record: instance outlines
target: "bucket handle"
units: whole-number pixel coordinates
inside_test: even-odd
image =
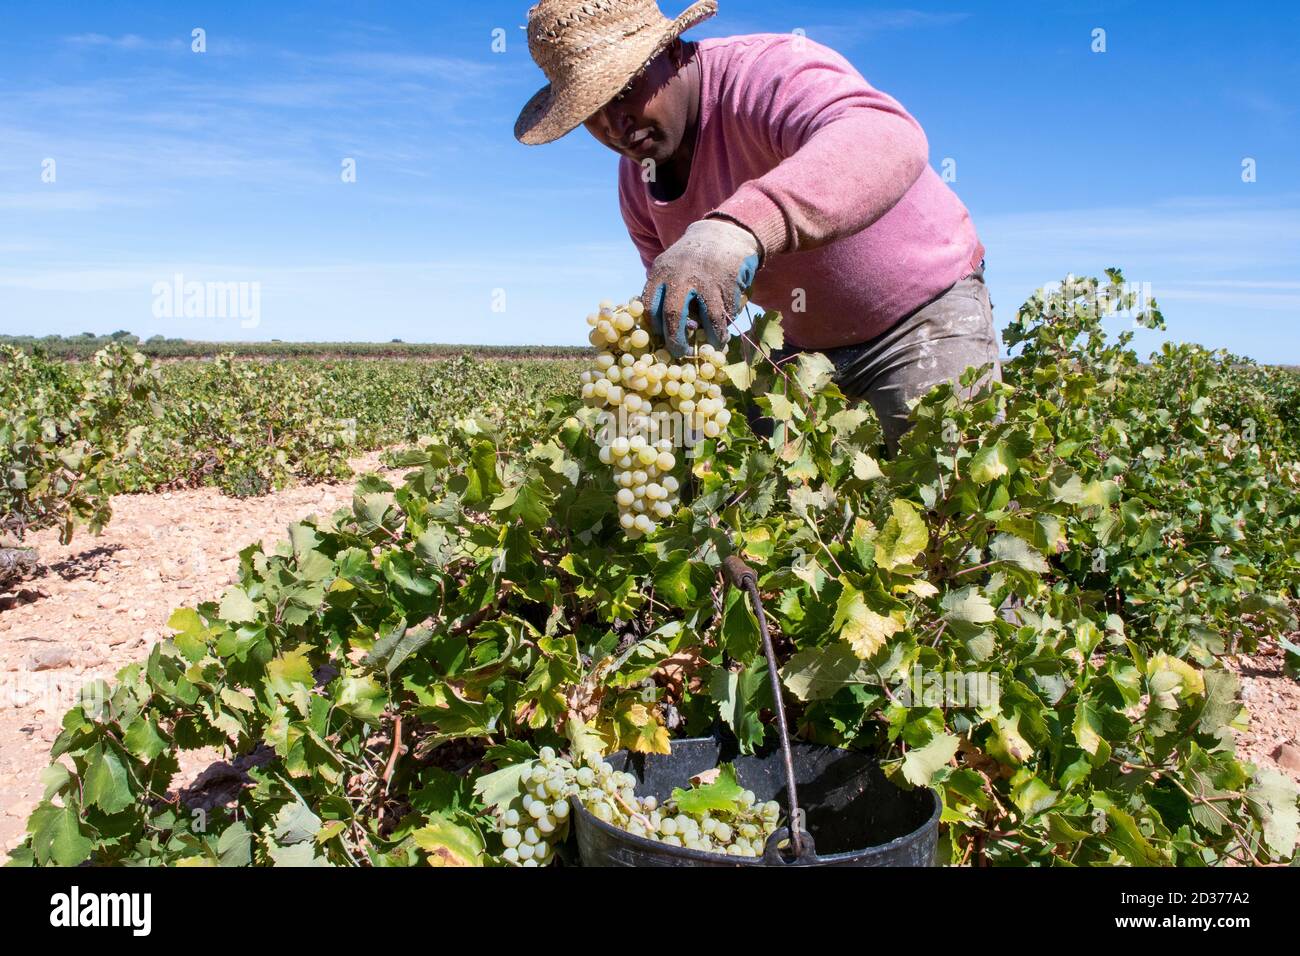
[[[724,559],[722,563],[725,576],[731,585],[747,592],[756,616],[767,662],[787,786],[790,826],[779,831],[769,840],[763,857],[771,863],[774,856],[777,862],[807,862],[816,855],[811,836],[803,826],[803,817],[799,806],[793,761],[781,686],[774,652],[758,587],[758,574],[739,557],[733,554]],[[793,851],[794,860],[785,860],[777,846],[788,839]]]
[[[762,856],[765,866],[804,866],[819,865],[819,860],[812,835],[806,831],[800,832],[798,848],[794,849],[792,855],[787,855],[781,847],[792,839],[791,828],[783,827],[774,832],[768,839]]]

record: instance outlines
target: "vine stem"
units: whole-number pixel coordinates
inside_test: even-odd
[[[639,810],[627,803],[619,793],[615,792],[613,795],[615,799],[631,817],[637,819],[649,832],[654,832],[656,828],[652,826],[650,820],[641,814]]]
[[[395,770],[398,759],[404,748],[402,742],[403,719],[400,713],[395,716],[392,747],[391,752],[382,776],[384,786],[382,791],[387,794],[390,782]]]
[[[834,555],[821,537],[820,533],[813,522],[808,521],[819,544],[839,572],[841,576],[845,574],[844,570]]]

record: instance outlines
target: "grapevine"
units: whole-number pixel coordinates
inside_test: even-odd
[[[65,716],[16,865],[490,865],[508,861],[503,834],[514,829],[521,845],[552,845],[584,810],[558,807],[593,753],[668,754],[674,741],[725,729],[742,755],[771,743],[774,705],[757,626],[741,594],[720,585],[719,562],[738,555],[757,570],[776,652],[781,694],[800,740],[867,753],[902,788],[933,787],[942,794],[941,861],[957,865],[1135,866],[1292,862],[1300,842],[1296,787],[1235,750],[1234,734],[1247,723],[1239,680],[1224,659],[1263,646],[1293,646],[1300,559],[1300,451],[1294,374],[1192,346],[1169,345],[1145,362],[1101,320],[1134,305],[1118,272],[1038,292],[1003,335],[1012,352],[1001,383],[972,370],[916,401],[911,428],[892,458],[870,410],[844,397],[824,356],[803,355],[775,370],[764,357],[784,344],[779,316],[761,315],[713,366],[723,400],[751,402],[776,425],[766,438],[733,419],[672,475],[691,485],[650,536],[629,536],[614,498],[628,469],[603,461],[594,426],[611,386],[635,305],[595,316],[602,343],[619,353],[603,404],[574,395],[575,367],[553,367],[516,382],[506,370],[491,390],[479,393],[475,365],[445,383],[454,414],[417,398],[427,380],[419,369],[273,366],[255,381],[292,390],[295,374],[309,377],[322,420],[357,408],[359,444],[367,435],[418,437],[390,459],[406,470],[392,481],[368,474],[357,483],[351,507],[296,523],[281,546],[240,553],[238,580],[222,594],[179,610],[149,657],[90,689]],[[245,445],[222,464],[272,481],[333,464],[341,451],[312,441],[312,417],[270,408],[290,434],[256,443],[256,414],[233,423]],[[660,836],[690,805],[623,804],[592,795],[590,812]],[[215,792],[177,777],[178,756],[216,747],[237,786]],[[188,381],[229,421],[235,412],[218,400],[226,375],[261,371],[191,366],[168,381]],[[990,700],[913,682],[913,674],[985,678],[1000,689]],[[164,472],[166,444],[145,427],[141,452]],[[165,417],[159,431],[170,440],[205,424]],[[537,791],[570,752],[559,793]],[[544,782],[531,780],[545,747],[555,752]]]
[[[30,355],[10,346],[0,346],[0,473],[0,535],[9,534],[21,541],[28,532],[56,527],[64,544],[71,540],[76,524],[84,522],[96,534],[110,519],[109,496],[122,489],[143,432],[157,411],[159,375],[146,357],[122,345],[111,345],[97,352],[91,361],[75,367],[51,361],[38,351]]]

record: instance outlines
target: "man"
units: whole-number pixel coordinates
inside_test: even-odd
[[[757,305],[783,312],[787,349],[773,358],[781,362],[801,350],[822,350],[837,367],[837,382],[848,395],[869,400],[879,415],[891,451],[908,425],[909,403],[939,382],[956,380],[968,366],[998,365],[998,347],[983,271],[984,251],[965,206],[928,165],[928,142],[918,123],[895,100],[875,89],[839,54],[800,35],[755,35],[685,43],[681,33],[717,12],[716,0],[697,2],[675,20],[665,18],[653,0],[542,0],[529,14],[529,50],[552,82],[524,107],[515,134],[526,145],[554,141],[580,125],[620,155],[619,192],[623,218],[649,274],[643,300],[672,351],[685,351],[687,320],[699,321],[715,344],[723,345],[746,292]]]

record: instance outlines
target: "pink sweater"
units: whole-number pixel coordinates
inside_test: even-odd
[[[639,165],[626,158],[620,161],[619,190],[624,221],[647,267],[692,224],[715,210],[743,224],[759,238],[766,255],[752,295],[755,304],[784,313],[787,343],[807,348],[827,348],[860,343],[884,332],[977,268],[984,253],[967,209],[928,164],[928,142],[918,123],[892,98],[872,88],[847,60],[828,48],[794,35],[756,35],[702,41],[697,45],[703,80],[699,130],[687,189],[679,199],[665,203],[651,198]]]

